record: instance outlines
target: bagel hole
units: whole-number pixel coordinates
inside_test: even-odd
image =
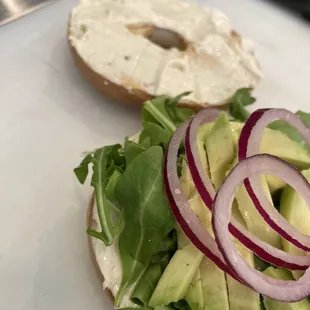
[[[142,36],[146,38],[151,42],[160,47],[164,49],[170,49],[175,48],[181,51],[185,51],[187,48],[187,44],[183,37],[176,32],[168,29],[157,27],[153,25],[143,24],[141,25],[128,25],[127,27],[129,31],[136,35]]]

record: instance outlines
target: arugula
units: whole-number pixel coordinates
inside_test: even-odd
[[[162,146],[165,150],[167,147],[172,134],[170,130],[164,128],[158,124],[150,122],[147,122],[144,124],[144,128],[140,135],[139,139],[139,143],[145,147],[147,148],[151,146],[155,146],[157,145]]]
[[[97,150],[93,153],[86,156],[78,167],[73,170],[82,185],[85,181],[89,172],[89,164],[93,164],[93,173],[91,181],[91,186],[93,186],[95,190],[95,197],[101,228],[101,232],[96,231],[91,228],[87,230],[88,234],[103,241],[106,246],[111,245],[116,235],[118,235],[122,224],[122,215],[120,215],[115,224],[112,222],[110,209],[110,205],[107,199],[106,188],[110,180],[114,182],[115,175],[114,174],[116,170],[121,171],[124,169],[125,163],[125,159],[121,152],[121,146],[117,143],[116,145],[106,146]],[[111,194],[111,190],[109,190],[109,197],[113,197]]]
[[[161,242],[175,226],[175,220],[170,210],[164,188],[163,179],[163,166],[164,154],[162,148],[158,146],[152,146],[138,156],[134,159],[120,178],[116,186],[116,195],[120,204],[124,211],[124,216],[125,226],[119,237],[119,247],[123,270],[123,278],[117,295],[115,301],[118,307],[126,292],[139,281],[149,265],[154,254],[158,248]]]
[[[119,212],[121,209],[121,208],[118,203],[117,198],[115,194],[115,188],[118,181],[122,173],[119,169],[115,168],[115,169],[108,182],[105,189],[105,192],[107,200],[111,207],[113,207],[115,211]]]
[[[250,115],[250,113],[245,107],[254,103],[257,100],[253,97],[250,94],[252,90],[251,88],[243,88],[236,91],[229,104],[229,112],[232,117],[236,120],[243,122],[247,120]]]
[[[173,133],[179,125],[189,118],[195,113],[190,109],[177,107],[177,104],[181,98],[191,93],[187,92],[173,98],[162,96],[158,97],[145,103],[142,109],[142,119],[143,125],[149,123],[153,123],[161,125],[165,129]]]
[[[155,255],[157,254],[171,252],[175,252],[177,249],[177,237],[176,232],[177,231],[173,230],[164,238],[163,238],[158,247],[156,250]]]
[[[152,295],[152,294],[156,287],[162,275],[162,269],[160,264],[151,264],[147,269],[136,286],[131,296],[131,300],[135,303],[139,305],[142,305],[147,306]]]
[[[142,145],[136,143],[132,141],[128,140],[128,138],[127,137],[125,141],[124,152],[126,163],[127,167],[135,158],[135,157],[147,149]]]

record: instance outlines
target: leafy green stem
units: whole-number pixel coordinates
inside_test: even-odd
[[[160,123],[162,124],[164,128],[167,128],[172,131],[170,132],[175,132],[176,128],[175,124],[166,116],[162,113],[160,111],[152,102],[153,101],[148,101],[144,108]]]
[[[113,228],[110,217],[110,207],[106,199],[106,197],[104,193],[104,189],[96,188],[95,186],[96,197],[96,201],[99,219],[102,230],[101,233],[105,238],[104,239],[106,240],[105,245],[108,245],[107,246],[112,244],[114,239]]]

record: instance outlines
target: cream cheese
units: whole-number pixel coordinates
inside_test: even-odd
[[[112,292],[113,296],[116,296],[122,279],[122,269],[117,240],[116,239],[111,246],[107,247],[105,245],[102,241],[96,238],[92,238],[92,242],[95,255],[98,264],[102,274],[104,276],[103,289],[108,289]],[[119,308],[128,307],[135,307],[137,306],[130,301],[130,292],[126,295],[125,295]],[[100,223],[97,210],[96,204],[94,205],[93,218],[94,224],[93,228],[100,230]]]
[[[200,104],[208,103],[213,105],[225,102],[241,87],[255,87],[261,78],[261,72],[257,61],[252,52],[233,32],[229,20],[224,14],[217,10],[177,0],[83,0],[72,10],[69,33],[69,39],[79,55],[93,70],[107,79],[128,89],[138,88],[152,95],[160,95],[164,94],[174,96],[185,91],[193,91],[188,99]],[[176,48],[166,49],[152,42],[143,36],[132,33],[127,26],[146,25],[172,31],[182,37],[187,44],[187,48],[183,51]]]

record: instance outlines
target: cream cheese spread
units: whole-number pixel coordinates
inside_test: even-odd
[[[108,289],[112,292],[113,296],[116,296],[122,279],[122,269],[118,246],[118,242],[117,238],[112,245],[107,247],[105,245],[101,240],[92,237],[92,242],[95,256],[101,272],[104,277],[103,289]],[[119,308],[130,307],[135,307],[137,306],[130,301],[130,297],[131,292],[125,295]],[[100,231],[100,223],[97,210],[96,202],[93,209],[93,220],[95,224],[92,228],[97,229]]]
[[[152,95],[160,95],[164,94],[174,96],[186,91],[192,92],[187,99],[199,104],[208,104],[213,105],[225,103],[238,89],[244,87],[255,87],[261,78],[261,73],[259,65],[248,44],[243,44],[242,39],[234,33],[227,17],[218,10],[200,6],[194,3],[189,3],[178,0],[82,0],[72,11],[69,29],[69,40],[85,63],[94,71],[109,80],[128,89],[136,88]],[[163,29],[177,34],[185,41],[186,48],[182,50],[175,47],[168,49],[154,43],[142,34],[134,33],[129,29],[143,27],[154,29]]]

